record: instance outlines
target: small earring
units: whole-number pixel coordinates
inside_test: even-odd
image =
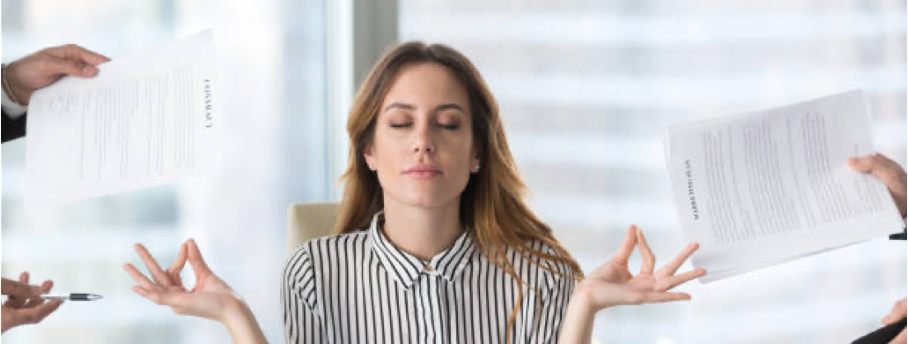
[[[479,171],[480,167],[481,166],[477,165],[473,167],[472,171],[473,173],[477,173]]]

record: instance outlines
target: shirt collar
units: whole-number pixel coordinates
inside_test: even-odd
[[[385,236],[380,229],[380,217],[383,217],[383,212],[379,212],[373,218],[369,231],[369,236],[372,243],[372,252],[377,255],[382,264],[389,272],[405,289],[409,289],[416,280],[422,275],[439,275],[449,281],[453,281],[469,262],[474,250],[474,243],[466,231],[448,248],[435,256],[426,263],[418,258],[407,253],[393,245]]]

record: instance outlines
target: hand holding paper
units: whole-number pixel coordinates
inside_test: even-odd
[[[877,154],[856,158],[852,158],[848,160],[849,166],[853,169],[859,172],[871,174],[885,185],[889,191],[902,217],[906,218],[906,173],[904,169],[894,161],[878,153]]]
[[[26,155],[26,206],[45,205],[125,191],[176,181],[181,178],[198,175],[203,157],[200,152],[213,126],[214,47],[212,32],[205,32],[141,55],[121,58],[101,65],[99,74],[92,79],[65,78],[34,93],[29,110],[27,129],[28,144]]]
[[[747,114],[692,123],[671,128],[665,143],[668,171],[683,229],[688,240],[701,243],[701,251],[692,258],[694,264],[711,272],[700,281],[707,282],[895,232],[902,228],[902,221],[884,186],[872,177],[853,172],[846,164],[849,158],[873,153],[869,118],[862,92],[849,92],[790,106]],[[887,175],[892,166],[889,162],[873,160],[881,165],[877,171]]]
[[[28,105],[32,95],[36,90],[49,86],[64,76],[69,75],[80,77],[92,77],[98,74],[98,65],[109,61],[109,58],[79,46],[75,45],[65,45],[57,47],[47,48],[25,57],[8,65],[4,71],[4,76],[10,88],[10,98],[22,105]]]

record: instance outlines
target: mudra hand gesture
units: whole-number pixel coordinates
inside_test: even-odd
[[[631,305],[686,300],[690,300],[690,295],[682,292],[670,292],[673,288],[694,279],[706,275],[706,270],[696,269],[679,274],[677,272],[680,267],[700,246],[695,243],[688,245],[669,263],[655,271],[655,257],[648,245],[642,231],[635,226],[631,226],[618,250],[610,259],[587,276],[576,288],[569,304],[559,343],[589,343],[592,333],[594,314],[603,309],[618,305]],[[638,274],[633,275],[628,268],[628,261],[635,248],[639,248],[643,263]]]
[[[177,258],[167,270],[163,270],[145,247],[140,244],[135,244],[135,249],[141,258],[152,277],[153,281],[148,278],[130,263],[124,265],[125,269],[139,285],[133,287],[133,291],[157,304],[169,306],[177,314],[197,316],[223,322],[229,308],[240,302],[240,297],[233,291],[231,287],[213,273],[204,261],[194,240],[190,239],[182,244]],[[196,284],[192,289],[188,289],[184,286],[180,275],[188,259],[196,278]]]
[[[696,278],[703,276],[706,272],[702,269],[697,269],[677,274],[678,269],[699,247],[697,243],[690,244],[669,263],[654,272],[655,257],[648,245],[643,233],[635,226],[631,226],[628,231],[618,251],[605,263],[592,272],[578,287],[579,296],[588,300],[587,304],[595,311],[611,306],[674,301],[691,299],[689,294],[678,292],[669,292],[672,288]],[[628,259],[637,246],[643,261],[639,273],[634,276],[628,269]]]
[[[226,283],[213,273],[203,259],[199,249],[194,240],[190,239],[182,244],[177,258],[167,270],[163,270],[143,245],[136,243],[135,248],[152,277],[153,282],[132,265],[128,263],[123,266],[139,285],[132,287],[135,292],[157,304],[169,306],[176,314],[199,316],[220,322],[228,329],[234,342],[238,344],[262,344],[267,342],[252,312],[239,295]],[[187,260],[195,274],[196,284],[191,290],[184,287],[180,274]]]

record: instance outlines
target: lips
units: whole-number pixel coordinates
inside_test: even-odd
[[[416,178],[431,178],[442,175],[442,170],[438,166],[430,164],[419,164],[417,165],[411,166],[405,169],[403,173],[405,175]]]

